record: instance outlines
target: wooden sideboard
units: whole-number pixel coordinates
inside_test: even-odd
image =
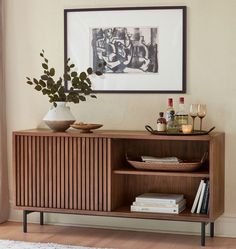
[[[224,133],[214,133],[210,135],[194,136],[164,136],[152,135],[143,131],[97,131],[93,133],[85,134],[73,130],[66,132],[53,132],[49,130],[28,130],[13,132],[14,203],[16,208],[23,210],[23,224],[24,232],[27,232],[27,215],[31,212],[40,212],[40,224],[43,224],[43,212],[53,212],[77,214],[163,220],[201,222],[201,244],[205,245],[205,226],[210,222],[210,235],[214,237],[214,222],[224,211]],[[136,170],[129,165],[126,160],[125,154],[136,156],[144,155],[161,156],[174,156],[187,159],[200,159],[205,152],[208,152],[207,163],[197,171],[191,172],[172,172]],[[130,206],[137,196],[146,192],[171,193],[183,193],[187,201],[187,208],[180,214],[146,213],[136,212],[130,212]],[[208,178],[210,183],[210,197],[209,202],[210,208],[208,214],[194,214],[190,212],[201,178]]]

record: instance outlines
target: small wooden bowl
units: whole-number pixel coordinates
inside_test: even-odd
[[[91,124],[79,123],[75,123],[69,126],[73,127],[71,128],[80,129],[81,131],[81,133],[92,133],[92,131],[91,130],[100,128],[104,125],[100,124]]]

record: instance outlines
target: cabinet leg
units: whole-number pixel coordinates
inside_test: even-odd
[[[205,228],[206,224],[207,223],[203,222],[201,224],[201,246],[205,246]]]
[[[210,225],[210,237],[214,237],[214,222],[211,222]]]
[[[28,214],[26,210],[23,210],[23,232],[26,233],[27,233],[27,214]]]
[[[40,212],[40,225],[44,225],[44,213],[42,212]]]

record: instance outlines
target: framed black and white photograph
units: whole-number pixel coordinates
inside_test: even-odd
[[[78,71],[91,67],[95,70],[101,70],[98,65],[105,62],[106,64],[102,69],[103,73],[103,77],[94,77],[92,80],[92,87],[95,92],[138,92],[178,93],[182,93],[186,92],[186,7],[182,6],[170,6],[166,7],[147,7],[125,8],[81,9],[67,9],[64,11],[65,61],[68,57],[76,66]],[[70,86],[66,84],[68,90]]]

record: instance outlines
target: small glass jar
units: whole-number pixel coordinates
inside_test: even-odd
[[[157,120],[157,131],[161,132],[166,131],[166,127],[167,123],[165,118],[164,117],[164,113],[162,112],[159,113],[159,118]]]

